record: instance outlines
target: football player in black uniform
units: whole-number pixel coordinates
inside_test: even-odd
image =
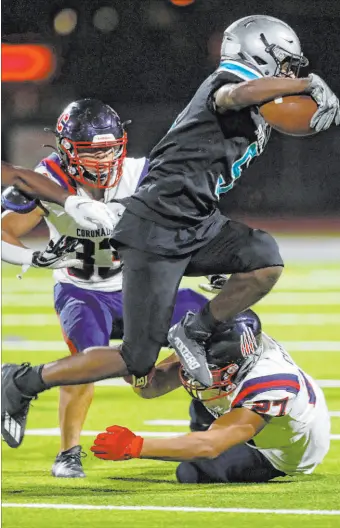
[[[183,275],[232,274],[220,293],[197,314],[188,313],[184,320],[171,328],[168,338],[188,372],[204,386],[211,386],[211,375],[206,362],[204,344],[220,322],[228,320],[258,301],[269,292],[280,276],[283,264],[276,242],[269,234],[230,220],[221,214],[217,206],[220,195],[230,190],[246,168],[262,153],[269,139],[270,129],[259,112],[258,105],[281,96],[304,93],[312,96],[319,106],[310,124],[318,132],[340,122],[339,100],[319,76],[312,74],[305,78],[298,78],[299,68],[308,65],[295,32],[284,22],[268,16],[250,16],[235,22],[225,30],[222,46],[220,67],[204,81],[164,138],[158,143],[151,153],[149,173],[136,193],[124,202],[126,209],[115,230],[114,239],[124,263],[124,339],[119,354],[109,347],[90,349],[79,355],[38,367],[6,365],[3,372],[3,424],[7,418],[7,432],[10,427],[9,420],[14,419],[20,428],[16,435],[21,440],[30,398],[49,387],[89,382],[132,373],[141,385],[154,365],[169,328],[177,289]]]

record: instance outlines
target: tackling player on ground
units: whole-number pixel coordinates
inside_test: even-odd
[[[312,378],[298,367],[283,347],[261,330],[261,322],[253,311],[247,310],[229,322],[221,325],[206,345],[206,354],[213,381],[212,387],[206,388],[201,386],[186,372],[175,354],[158,364],[146,387],[141,389],[134,388],[135,392],[145,399],[156,398],[183,386],[193,398],[190,411],[192,433],[169,439],[143,439],[124,427],[111,426],[97,436],[91,449],[97,457],[106,460],[125,460],[136,457],[181,462],[176,471],[179,482],[187,483],[242,482],[266,482],[276,477],[281,476],[312,473],[328,452],[330,443],[330,419],[323,392]]]
[[[8,189],[2,201],[8,209],[2,216],[2,259],[13,264],[55,269],[54,304],[66,342],[72,354],[83,352],[87,347],[108,346],[110,337],[123,339],[122,267],[117,254],[110,242],[114,222],[109,229],[85,229],[73,221],[61,205],[43,202],[39,205]],[[106,203],[111,215],[117,222],[125,207],[115,200],[130,196],[135,190],[147,171],[148,161],[145,157],[137,159],[126,156],[127,136],[119,117],[111,107],[93,99],[84,99],[70,104],[59,117],[55,131],[58,151],[43,159],[35,169],[43,175],[47,185],[52,181],[77,196],[102,200]],[[52,474],[57,477],[82,477],[80,435],[93,396],[94,384],[62,387],[60,393],[59,417],[61,433],[61,449],[52,468]],[[179,289],[172,321],[177,322],[190,310],[199,311],[208,300],[191,289]],[[28,233],[40,222],[43,217],[49,228],[51,240],[47,251],[41,252],[25,248],[19,239]],[[72,151],[64,146],[72,144]]]
[[[283,262],[276,243],[269,234],[233,221],[221,214],[218,208],[218,200],[222,193],[229,191],[247,168],[264,151],[270,135],[270,129],[259,112],[258,105],[281,96],[303,93],[311,94],[319,107],[311,121],[311,127],[319,132],[340,123],[339,100],[319,76],[312,74],[305,78],[297,78],[300,68],[309,64],[301,50],[299,39],[293,30],[284,22],[268,16],[251,16],[237,21],[226,29],[222,45],[220,66],[203,83],[165,136],[151,152],[148,175],[132,197],[120,200],[127,208],[114,230],[113,238],[124,263],[124,339],[121,349],[106,347],[88,349],[86,353],[37,367],[7,366],[3,378],[3,412],[20,424],[22,436],[30,398],[53,386],[85,383],[130,374],[143,378],[152,370],[169,329],[178,287],[183,275],[232,274],[220,293],[197,314],[189,314],[169,331],[169,341],[181,358],[188,372],[203,385],[210,386],[212,381],[211,373],[206,363],[204,343],[211,337],[221,322],[229,320],[258,301],[271,290],[282,272]]]

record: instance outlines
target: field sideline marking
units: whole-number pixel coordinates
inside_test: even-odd
[[[222,508],[200,507],[153,506],[125,506],[103,505],[71,504],[49,504],[43,503],[39,504],[25,503],[3,503],[1,507],[14,508],[49,509],[72,510],[99,510],[144,511],[179,512],[197,513],[196,512],[205,513],[253,513],[287,515],[311,515],[334,516],[340,515],[340,510],[310,510],[276,509],[242,508]]]
[[[134,431],[135,434],[143,437],[156,438],[170,438],[180,436],[187,434],[186,432],[180,431],[166,432],[168,431]],[[30,429],[26,430],[26,436],[47,436],[49,437],[60,436],[60,428],[42,428],[40,429]],[[95,436],[102,432],[102,431],[85,430],[81,432],[81,435],[86,437]],[[340,434],[334,434],[330,436],[331,440],[340,440]]]
[[[67,350],[67,345],[62,341],[51,341],[21,340],[20,337],[12,340],[8,339],[3,339],[2,346],[3,350],[16,351],[30,351],[61,352]],[[288,351],[301,352],[321,351],[326,352],[340,352],[340,341],[280,341]],[[111,344],[119,343],[121,341],[112,341]]]

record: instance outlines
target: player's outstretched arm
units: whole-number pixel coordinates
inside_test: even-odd
[[[2,248],[2,260],[9,263],[17,265],[31,265],[34,251],[24,246],[20,239],[22,237],[30,232],[39,224],[44,213],[38,206],[34,210],[26,214],[22,214],[11,212],[5,212],[2,216],[2,228],[1,232]]]
[[[64,207],[65,210],[80,227],[93,230],[101,228],[112,230],[113,225],[119,221],[106,205],[86,197],[75,196],[62,188],[62,187],[45,176],[29,169],[18,167],[2,161],[1,163],[2,175],[2,181],[4,185],[13,185],[25,194],[33,198],[37,198],[44,201],[55,203]]]
[[[148,399],[159,397],[172,391],[180,387],[181,383],[179,376],[180,363],[175,353],[159,363],[150,373],[147,377],[145,386],[141,387],[137,386],[132,376],[128,376],[123,379],[133,386],[134,392],[143,398]]]
[[[261,416],[246,408],[237,408],[226,414],[214,422],[208,431],[202,432],[195,432],[169,439],[161,439],[143,438],[136,435],[126,428],[115,426],[108,427],[105,433],[101,433],[97,436],[91,449],[97,458],[109,460],[125,460],[133,458],[159,459],[173,461],[193,460],[199,458],[215,458],[228,449],[238,444],[248,441],[264,427],[266,422]]]
[[[33,198],[55,203],[63,206],[70,193],[65,190],[59,185],[50,180],[43,175],[39,173],[29,169],[17,166],[1,161],[2,185],[7,186],[13,185],[22,192]]]
[[[84,264],[78,259],[74,258],[70,258],[69,254],[73,252],[77,241],[63,236],[56,242],[51,240],[44,251],[39,251],[25,247],[20,238],[29,233],[32,229],[38,225],[45,213],[38,207],[25,215],[12,212],[2,214],[2,231],[1,235],[2,241],[2,253],[1,257],[3,261],[7,262],[14,265],[40,267],[54,269],[73,267],[80,267]]]

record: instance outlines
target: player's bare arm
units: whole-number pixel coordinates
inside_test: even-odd
[[[144,399],[150,399],[159,397],[168,393],[182,386],[179,375],[180,362],[176,354],[173,354],[159,363],[150,374],[147,385],[143,388],[133,387],[134,392]],[[131,381],[127,377],[125,381]]]
[[[304,93],[310,84],[310,78],[295,79],[280,77],[268,77],[235,84],[227,84],[218,89],[215,94],[215,102],[218,112],[223,113],[228,110],[237,110],[254,105],[258,105],[282,96]]]
[[[62,206],[71,194],[56,183],[48,179],[41,174],[29,169],[13,165],[7,162],[1,161],[2,180],[2,184],[8,186],[13,185],[22,192],[32,197],[58,204]]]
[[[44,215],[44,211],[40,207],[36,207],[33,211],[23,215],[15,212],[10,212],[2,216],[2,240],[10,244],[20,247],[25,247],[20,238],[32,231],[39,223]]]
[[[81,260],[74,258],[69,258],[68,254],[74,250],[76,241],[69,241],[66,237],[62,237],[56,242],[50,241],[47,247],[44,251],[40,251],[28,248],[22,243],[21,238],[29,233],[38,225],[45,213],[40,207],[36,207],[34,210],[26,214],[20,214],[13,212],[4,213],[2,216],[2,232],[1,236],[2,240],[2,260],[11,264],[22,266],[28,266],[49,268],[56,269],[62,267],[78,267],[82,265]]]
[[[18,189],[23,193],[31,197],[49,202],[55,203],[64,207],[66,212],[82,227],[88,229],[97,229],[101,227],[105,229],[111,229],[113,224],[116,220],[114,216],[106,205],[90,199],[78,196],[73,192],[64,190],[62,187],[45,176],[29,169],[18,167],[2,161],[1,163],[2,177],[2,183],[8,186],[13,186]]]
[[[214,459],[225,451],[238,444],[247,442],[265,426],[266,422],[261,416],[245,408],[237,408],[224,415],[215,421],[207,432],[196,432],[170,439],[142,439],[127,429],[117,426],[108,427],[106,432],[98,435],[91,450],[99,458],[111,460],[122,460],[130,458],[158,459],[175,461],[190,460],[202,458]]]

